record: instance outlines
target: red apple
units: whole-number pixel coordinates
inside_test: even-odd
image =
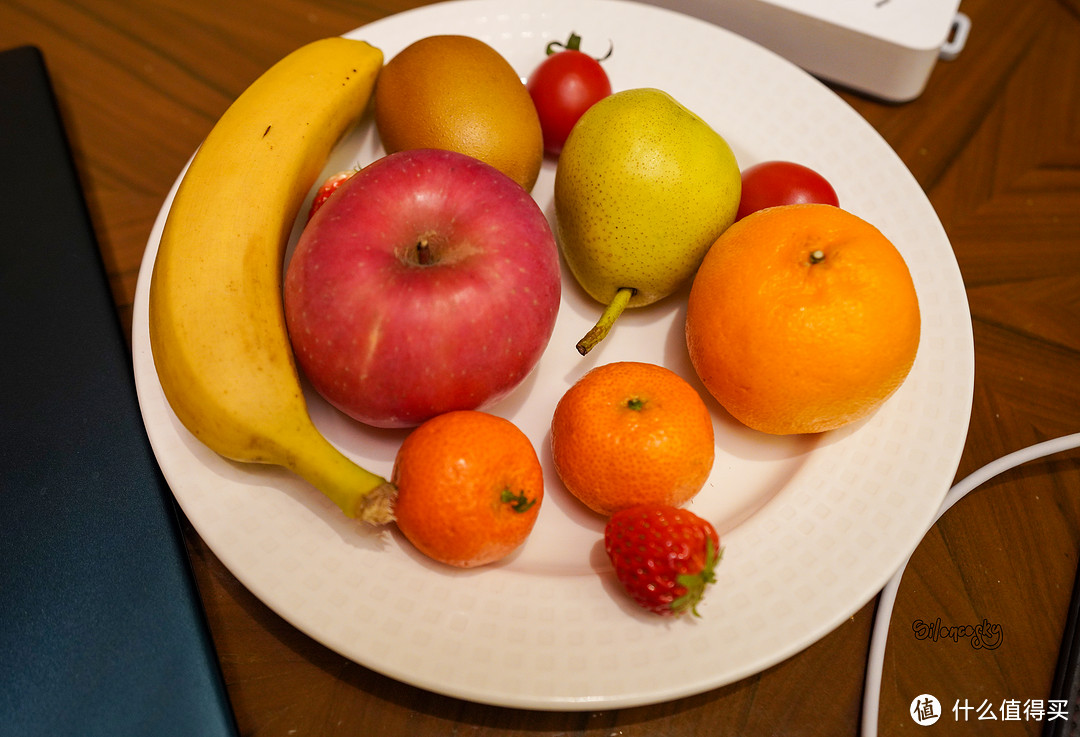
[[[408,150],[389,155],[370,164],[345,182],[304,228],[287,268],[284,287],[285,316],[298,364],[318,393],[348,416],[377,427],[410,427],[445,411],[486,407],[518,386],[538,362],[550,338],[560,303],[560,275],[556,242],[542,210],[522,187],[493,167],[460,153],[437,150]]]

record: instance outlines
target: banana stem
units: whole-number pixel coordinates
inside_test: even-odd
[[[606,306],[597,323],[576,345],[578,352],[583,356],[604,339],[615,322],[625,309],[630,299],[636,293],[635,289],[626,287],[618,290],[610,303]]]
[[[344,455],[320,434],[318,442],[324,445],[315,452],[310,448],[303,454],[290,455],[282,460],[281,464],[309,482],[336,504],[346,516],[376,525],[386,524],[393,521],[393,501],[397,491],[396,487],[384,478],[361,467]]]

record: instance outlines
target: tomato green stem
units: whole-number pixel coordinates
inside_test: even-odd
[[[565,44],[555,41],[549,42],[546,47],[546,55],[552,55],[564,50],[575,51],[580,51],[580,47],[581,37],[573,31]],[[596,62],[602,62],[609,58],[613,51],[613,42],[609,39],[609,48],[607,52],[603,57],[595,58]]]

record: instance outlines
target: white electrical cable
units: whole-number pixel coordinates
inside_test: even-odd
[[[881,592],[871,638],[864,690],[861,737],[877,737],[880,692],[887,635],[898,588],[910,557],[892,577]],[[993,461],[961,480],[950,489],[930,526],[936,523],[947,510],[968,493],[992,478],[1019,465],[1057,453],[1080,447],[1080,432],[1039,443],[1006,455]]]

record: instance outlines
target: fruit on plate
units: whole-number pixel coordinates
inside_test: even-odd
[[[915,360],[920,334],[920,307],[908,266],[897,248],[874,226],[845,210],[825,204],[782,205],[753,213],[729,228],[709,251],[695,277],[689,297],[685,328],[690,360],[706,388],[730,414],[751,428],[774,434],[816,433],[837,428],[867,416],[903,383]]]
[[[794,162],[777,160],[758,163],[742,171],[742,191],[736,221],[753,212],[768,207],[791,204],[816,203],[839,206],[838,196],[830,183],[820,174],[807,166]]]
[[[711,414],[697,391],[678,374],[660,365],[626,360],[602,365],[586,373],[565,393],[555,407],[551,427],[551,445],[554,467],[567,489],[591,510],[607,516],[621,509],[650,502],[678,506],[690,501],[705,485],[714,461],[714,435]]]
[[[612,93],[611,82],[600,63],[611,54],[612,49],[600,60],[580,51],[580,36],[573,32],[565,45],[554,42],[549,43],[546,50],[548,55],[531,73],[526,83],[527,89],[536,107],[543,135],[545,153],[553,157],[558,157],[573,126],[589,107]]]
[[[404,536],[424,555],[448,565],[465,568],[482,566],[504,558],[523,544],[534,527],[544,496],[543,471],[531,441],[515,424],[503,418],[479,411],[457,411],[443,414],[425,422],[408,435],[397,453],[391,478],[399,491],[395,502],[396,524]]]
[[[606,525],[604,533],[605,550],[613,566],[616,577],[629,596],[640,606],[653,613],[665,616],[677,616],[690,612],[699,617],[697,608],[708,586],[716,581],[715,569],[722,556],[718,534],[712,524],[688,510],[664,505],[652,504],[628,508],[613,515]]]
[[[378,427],[409,427],[449,410],[485,408],[517,387],[537,364],[551,336],[560,303],[561,286],[557,247],[546,217],[528,193],[497,169],[464,154],[436,149],[412,149],[388,155],[363,168],[340,187],[303,230],[286,271],[284,294],[286,319],[299,366],[316,390],[330,403],[356,420]]]
[[[505,58],[489,45],[475,38],[458,35],[437,35],[423,38],[406,47],[387,62],[380,76],[375,93],[375,121],[380,138],[387,153],[416,148],[438,148],[456,151],[475,157],[500,169],[529,192],[534,187],[543,159],[542,133],[536,110],[520,77]]]
[[[307,215],[307,220],[311,219],[315,213],[337,189],[343,183],[357,171],[355,169],[338,172],[325,179],[316,192],[314,196]]]
[[[583,355],[599,342],[625,308],[649,305],[671,294],[691,277],[708,248],[734,220],[740,197],[741,180],[738,164],[727,142],[706,122],[661,90],[647,88],[619,91],[593,105],[575,125],[560,156],[554,187],[557,233],[564,257],[575,278],[591,297],[606,306],[595,328],[577,346]]]
[[[316,41],[289,54],[263,74],[228,108],[196,153],[177,190],[160,239],[149,290],[149,337],[156,369],[164,394],[179,420],[194,436],[220,455],[236,461],[282,465],[312,483],[350,516],[381,523],[390,520],[392,487],[385,480],[353,463],[318,432],[308,415],[287,334],[282,307],[282,262],[291,227],[335,142],[362,116],[382,62],[382,52],[364,42],[335,37]]]

